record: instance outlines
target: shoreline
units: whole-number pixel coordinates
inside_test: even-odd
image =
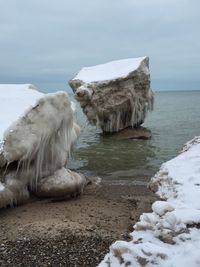
[[[35,201],[33,198],[28,204],[21,205],[13,209],[5,209],[0,211],[1,220],[0,245],[0,264],[2,267],[33,266],[75,266],[90,267],[98,265],[108,251],[111,244],[117,240],[129,240],[129,235],[134,224],[142,213],[150,211],[151,205],[155,200],[155,195],[145,186],[137,185],[110,185],[103,181],[100,186],[88,185],[80,198],[61,201],[56,201],[48,199]]]
[[[132,238],[128,241],[118,240],[110,246],[110,250],[103,260],[98,266],[101,267],[140,266],[171,266],[175,267],[186,266],[198,267],[200,263],[199,259],[200,243],[200,230],[199,226],[200,218],[200,205],[198,200],[200,192],[200,171],[199,167],[200,159],[200,136],[196,136],[185,144],[177,156],[162,164],[159,170],[152,178],[149,185],[152,191],[160,198],[153,203],[151,212],[142,214],[134,226],[134,230],[130,234]]]

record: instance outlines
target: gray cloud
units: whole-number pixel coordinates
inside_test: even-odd
[[[12,83],[25,82],[34,83],[42,88],[56,89],[67,89],[66,81],[71,77],[82,67],[105,62],[116,59],[149,55],[151,65],[152,87],[156,89],[200,89],[199,84],[200,80],[199,76],[200,70],[199,63],[200,59],[199,50],[200,36],[199,32],[200,18],[198,13],[200,8],[200,2],[196,0],[179,0],[175,1],[153,0],[143,0],[139,1],[129,0],[76,0],[72,1],[64,0],[28,0],[0,0],[0,83]]]

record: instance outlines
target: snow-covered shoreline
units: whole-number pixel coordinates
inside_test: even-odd
[[[110,252],[106,255],[104,260],[99,265],[99,267],[109,267],[135,266],[133,267],[146,266],[179,267],[186,266],[195,267],[200,265],[199,250],[200,252],[200,231],[199,227],[200,219],[200,204],[199,200],[200,192],[200,137],[196,137],[187,143],[179,155],[173,159],[163,164],[158,172],[152,179],[150,185],[152,189],[156,190],[157,195],[162,199],[153,203],[152,208],[152,213],[145,213],[140,216],[140,221],[135,224],[133,233],[131,233],[132,241],[128,242],[124,241],[116,241],[110,248]]]

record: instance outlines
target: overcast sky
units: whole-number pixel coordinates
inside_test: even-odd
[[[153,90],[161,90],[200,89],[200,0],[70,0],[0,0],[0,83],[33,83],[42,89],[57,90],[69,90],[66,82],[79,71],[81,67],[94,65],[112,60],[149,55],[150,59],[152,86]]]

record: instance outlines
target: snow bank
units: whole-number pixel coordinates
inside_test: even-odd
[[[199,227],[200,219],[200,204],[199,200],[200,194],[200,137],[196,137],[185,145],[180,155],[162,165],[159,172],[153,177],[150,184],[151,188],[156,188],[158,196],[163,200],[157,201],[152,205],[153,213],[145,213],[141,215],[140,220],[134,227],[135,230],[131,233],[132,238],[132,242],[117,241],[110,247],[110,251],[102,262],[98,267],[145,266],[179,267],[186,266],[195,267],[200,265],[200,231]]]
[[[73,80],[81,80],[84,82],[88,83],[98,81],[110,80],[118,78],[126,77],[130,72],[132,72],[138,68],[141,63],[145,58],[146,57],[140,57],[138,58],[132,58],[119,60],[106,63],[90,67],[86,67],[82,68],[80,72],[75,76]]]

